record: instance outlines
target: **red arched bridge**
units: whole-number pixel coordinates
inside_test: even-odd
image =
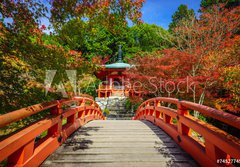
[[[80,97],[76,97],[66,100],[61,100],[45,103],[35,105],[12,112],[0,116],[0,129],[10,124],[45,110],[49,110],[51,114],[44,118],[7,136],[0,141],[0,161],[2,165],[11,166],[82,166],[200,166],[238,166],[240,163],[240,140],[224,131],[217,128],[190,115],[189,111],[197,111],[208,117],[215,119],[235,128],[240,130],[240,117],[205,106],[185,101],[181,101],[171,98],[156,98],[150,99],[141,104],[132,120],[106,120],[96,102],[88,98]],[[169,103],[176,106],[172,108],[164,107],[162,103]],[[45,136],[39,137],[39,136],[45,132]]]

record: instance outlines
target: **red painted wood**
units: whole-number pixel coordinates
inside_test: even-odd
[[[235,158],[235,160],[240,160],[240,139],[237,138],[209,124],[195,118],[189,114],[188,110],[193,110],[198,111],[204,115],[208,116],[223,122],[236,128],[240,129],[240,117],[230,114],[205,106],[197,104],[190,102],[182,101],[178,101],[177,99],[160,97],[156,98],[150,99],[141,104],[136,113],[134,119],[144,119],[148,120],[157,125],[161,128],[167,133],[187,152],[202,166],[220,166],[217,163],[217,159],[224,159]],[[198,140],[190,133],[191,129],[202,135],[205,140],[205,143],[202,143]],[[160,102],[166,102],[174,104],[177,106],[177,110],[172,109],[165,107],[160,106]],[[170,120],[175,118],[177,121],[176,129]],[[153,111],[157,111],[156,116]],[[226,165],[231,166],[231,164],[223,164]]]
[[[148,100],[141,105],[136,112],[134,119],[146,119],[157,125],[170,135],[174,140],[200,164],[204,166],[218,166],[217,159],[231,158],[240,159],[240,143],[239,139],[215,127],[197,119],[188,114],[188,110],[195,110],[200,112],[205,115],[213,118],[240,129],[240,118],[224,112],[204,106],[188,102],[170,98],[162,98],[162,97]],[[99,107],[92,99],[80,97],[76,97],[72,99],[56,101],[47,105],[37,105],[22,109],[17,112],[12,112],[9,119],[7,118],[10,114],[2,115],[0,120],[8,119],[0,125],[4,126],[30,115],[29,109],[34,109],[32,113],[37,113],[50,108],[52,115],[31,125],[1,141],[0,144],[0,162],[8,157],[8,164],[11,166],[33,166],[40,165],[50,154],[56,150],[66,138],[77,129],[93,119],[105,119]],[[201,143],[191,135],[191,129],[204,136],[205,142]],[[37,142],[34,141],[36,137],[46,130],[48,131],[48,135]],[[175,104],[178,109],[171,109],[160,105],[164,102]],[[78,106],[74,108],[70,108],[63,111],[61,107],[75,102]],[[67,123],[62,127],[62,119],[67,119]],[[172,123],[173,118],[177,120],[176,124]]]
[[[34,114],[35,113],[51,108],[51,116],[37,122],[12,135],[5,139],[0,142],[0,161],[1,161],[7,158],[9,166],[38,166],[52,153],[59,147],[64,140],[76,130],[88,122],[95,119],[105,119],[98,105],[91,99],[83,97],[76,97],[71,99],[65,100],[56,101],[52,103],[43,103],[45,104],[49,104],[49,106],[45,105],[39,109],[34,110]],[[22,118],[29,116],[28,109],[25,108],[17,111],[21,113],[12,112],[10,120],[8,117],[9,114],[2,115],[1,120],[8,119],[0,125],[4,126]],[[63,105],[72,104],[70,103],[74,103],[78,105],[77,107],[68,109],[63,111],[61,107]],[[39,141],[35,142],[36,137],[47,130],[48,132],[47,136],[43,138]],[[62,127],[62,119],[67,118],[67,124]],[[38,107],[43,105],[33,105]]]

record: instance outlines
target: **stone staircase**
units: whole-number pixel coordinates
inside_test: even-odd
[[[130,120],[134,115],[134,113],[132,112],[127,111],[125,106],[127,97],[122,96],[111,96],[107,98],[96,98],[95,100],[98,105],[99,105],[103,112],[105,110],[103,109],[108,109],[110,112],[108,116],[107,115],[107,119],[122,120]]]

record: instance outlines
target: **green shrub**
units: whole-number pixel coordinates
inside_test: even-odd
[[[110,110],[108,108],[104,108],[103,112],[104,116],[108,116],[110,114]]]

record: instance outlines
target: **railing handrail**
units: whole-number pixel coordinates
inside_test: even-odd
[[[57,100],[50,102],[45,102],[37,104],[30,106],[17,110],[10,112],[6,114],[0,115],[0,128],[25,118],[35,114],[39,113],[44,110],[46,110],[53,107],[57,107],[57,105],[60,109],[60,105],[66,104],[72,102],[79,102],[79,100],[84,99],[86,100],[84,101],[89,101],[94,102],[95,106],[97,106],[97,103],[91,99],[87,97],[73,97],[75,98],[61,100]]]
[[[0,116],[0,126],[3,127],[11,123],[15,122],[19,120],[40,112],[47,109],[51,109],[51,115],[44,118],[30,125],[23,128],[16,133],[12,133],[6,138],[0,141],[0,162],[7,158],[8,164],[10,166],[37,166],[41,164],[45,159],[49,155],[57,149],[67,137],[80,127],[92,120],[99,119],[104,120],[105,118],[102,113],[101,109],[95,101],[89,98],[83,97],[74,97],[70,99],[58,100],[52,102],[48,102],[35,105],[8,113]],[[46,131],[48,135],[36,141],[37,136],[39,136]],[[77,105],[73,107],[67,107],[64,111],[62,106],[73,103]],[[62,123],[63,119],[67,119],[65,124]]]
[[[57,106],[60,103],[58,102],[60,101],[56,100],[52,102],[46,102],[38,104],[37,104],[30,106],[17,110],[1,115],[0,116],[0,128],[12,123],[20,120],[30,116],[38,113],[44,110]]]
[[[219,166],[216,160],[223,159],[227,162],[231,162],[229,158],[234,158],[239,161],[240,157],[240,139],[231,135],[224,131],[214,126],[200,120],[190,115],[189,114],[189,110],[197,111],[201,113],[206,116],[213,118],[238,129],[240,129],[240,117],[206,106],[186,101],[180,100],[173,98],[158,97],[156,98],[149,99],[141,104],[137,110],[135,115],[134,120],[140,119],[147,119],[161,128],[170,136],[187,152],[202,166]],[[161,106],[162,101],[176,105],[176,109]],[[199,141],[199,139],[194,136],[190,133],[192,130],[196,132],[201,135],[204,142]],[[173,122],[173,118],[175,119],[175,123]],[[231,163],[227,163],[223,165],[230,164]]]
[[[222,111],[206,106],[191,102],[187,101],[181,100],[174,98],[156,97],[157,98],[153,98],[149,99],[141,104],[139,107],[139,109],[143,107],[146,104],[150,102],[158,101],[170,103],[177,105],[180,105],[189,109],[197,111],[201,113],[205,116],[207,116],[218,120],[222,122],[232,126],[238,129],[240,129],[240,117],[234,115],[226,112]]]
[[[195,110],[201,113],[206,116],[216,119],[222,122],[232,126],[238,129],[240,129],[240,117],[234,115],[223,111],[219,110],[206,106],[198,104],[192,102],[184,101],[180,101],[180,104],[185,107],[190,109]]]

